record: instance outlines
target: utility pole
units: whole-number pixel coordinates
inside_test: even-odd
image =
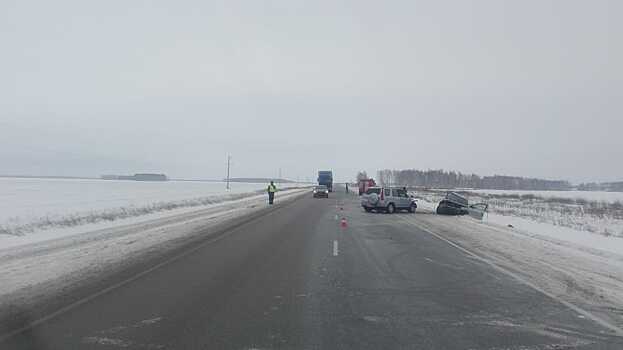
[[[279,180],[277,181],[281,182],[282,174],[282,170],[283,169],[279,168],[279,174],[278,178]]]
[[[230,167],[231,155],[228,155],[227,158],[227,180],[226,189],[229,190],[230,190]]]

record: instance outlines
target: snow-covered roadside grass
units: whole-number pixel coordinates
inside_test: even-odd
[[[492,193],[484,193],[472,191],[455,191],[469,198],[470,203],[484,202],[489,204],[488,212],[495,218],[496,222],[500,222],[499,216],[509,217],[509,224],[516,218],[520,218],[530,220],[536,223],[547,224],[605,236],[614,236],[623,237],[623,202],[619,201],[617,192],[614,197],[610,192],[609,201],[601,200],[594,200],[590,198],[603,198],[607,196],[588,192],[585,197],[573,198],[573,194],[579,196],[584,193],[576,191],[572,194],[561,191],[549,194],[537,193],[519,193],[515,191],[507,193],[499,191]],[[441,200],[446,190],[428,190],[415,192],[424,201],[435,204]]]
[[[0,250],[0,273],[2,280],[0,287],[0,310],[4,310],[12,305],[28,304],[72,287],[91,276],[97,278],[102,274],[129,263],[142,255],[153,253],[160,253],[180,245],[187,239],[203,234],[209,234],[211,229],[229,220],[243,217],[266,207],[266,195],[259,195],[192,210],[186,208],[181,212],[168,212],[169,215],[157,215],[146,221],[144,216],[138,221],[114,227],[50,237],[45,240],[32,240]],[[309,191],[308,189],[293,189],[279,192],[277,205],[282,205]],[[17,239],[30,237],[12,237]]]
[[[112,208],[67,214],[66,215],[44,216],[25,223],[19,223],[15,221],[10,222],[4,226],[0,225],[0,235],[24,236],[24,235],[42,231],[53,230],[106,222],[112,222],[157,213],[186,208],[193,208],[211,205],[253,196],[264,192],[262,189],[254,192],[217,195],[174,201],[161,201],[139,206],[132,206]]]
[[[0,241],[4,236],[11,235],[17,236],[87,225],[113,223],[120,220],[180,209],[201,207],[256,195],[266,190],[264,184],[234,183],[228,191],[225,184],[216,182],[182,181],[150,182],[74,179],[0,178]],[[283,184],[284,188],[300,186],[300,184]]]
[[[513,196],[509,199],[502,198],[492,199],[473,196],[469,197],[470,203],[485,201],[490,204],[488,212],[482,220],[483,224],[499,228],[512,228],[541,239],[559,242],[564,242],[588,249],[594,249],[616,254],[623,255],[623,218],[619,219],[618,206],[614,201],[614,206],[609,207],[607,202],[601,204],[609,210],[611,215],[602,216],[589,214],[574,216],[578,212],[562,209],[566,204],[557,203],[555,208],[531,203],[533,197],[523,202]],[[437,204],[443,197],[446,191],[422,191],[415,194],[418,198],[418,209],[427,212],[435,212]],[[588,221],[592,221],[595,226],[602,226],[612,225],[609,232],[622,232],[621,234],[607,234],[589,228]],[[515,211],[506,209],[510,207],[522,208]],[[570,225],[571,222],[583,224]],[[528,210],[532,215],[524,214]],[[534,208],[530,208],[532,204]]]
[[[597,235],[590,232],[573,229],[565,226],[555,225],[545,222],[541,222],[521,217],[499,215],[497,214],[487,214],[482,222],[491,226],[496,226],[502,228],[511,228],[515,231],[520,231],[530,235],[537,236],[545,240],[551,240],[559,242],[564,242],[591,249],[595,249],[621,255],[623,258],[623,237],[619,236]]]

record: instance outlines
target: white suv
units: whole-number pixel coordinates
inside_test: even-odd
[[[407,210],[412,213],[416,212],[417,204],[414,198],[408,195],[406,188],[402,187],[370,187],[362,197],[361,204],[366,212],[370,212],[373,210],[386,212],[391,214],[398,210]]]

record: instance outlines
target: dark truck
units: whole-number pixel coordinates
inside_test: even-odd
[[[332,192],[333,180],[332,171],[318,171],[318,185],[323,185],[327,187],[329,192]]]

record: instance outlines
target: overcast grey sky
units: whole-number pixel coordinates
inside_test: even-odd
[[[104,173],[165,172],[172,177],[221,178],[225,173],[226,153],[233,154],[233,176],[276,176],[280,167],[285,177],[315,178],[317,169],[333,169],[339,179],[352,178],[360,168],[372,173],[381,168],[444,168],[487,175],[502,174],[575,180],[623,180],[623,1],[294,1],[5,1],[0,2],[0,173],[97,176]]]

